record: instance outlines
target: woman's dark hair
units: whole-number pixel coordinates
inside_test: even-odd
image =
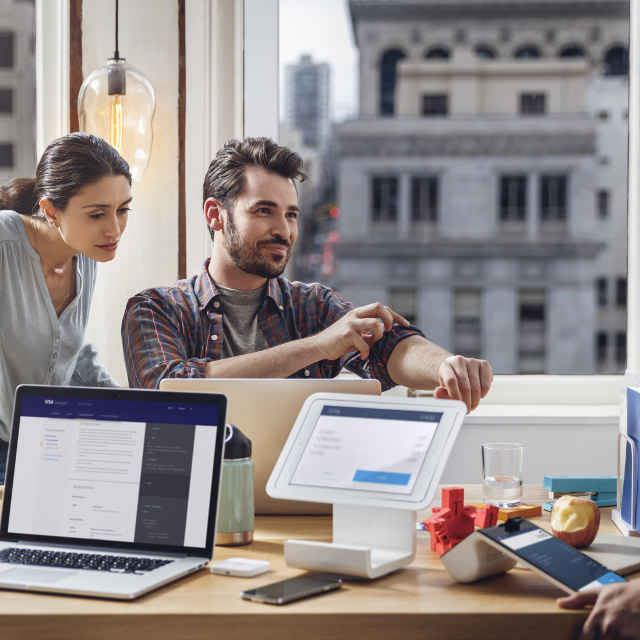
[[[48,198],[57,209],[64,210],[72,197],[84,187],[110,175],[123,175],[131,186],[131,176],[128,164],[113,147],[100,137],[86,133],[72,133],[55,140],[46,148],[37,166],[35,178],[15,178],[6,185],[0,187],[0,209],[10,209],[26,215],[36,214],[41,199]]]
[[[303,160],[298,154],[266,137],[250,137],[243,140],[231,139],[224,144],[223,148],[218,151],[209,166],[203,184],[203,202],[212,197],[221,202],[225,208],[231,210],[236,199],[245,187],[245,169],[249,166],[257,166],[291,180],[302,182],[306,177],[303,168]],[[210,233],[213,239],[213,232],[210,228]]]

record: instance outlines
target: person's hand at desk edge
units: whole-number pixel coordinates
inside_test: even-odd
[[[567,609],[581,609],[586,606],[594,605],[582,629],[581,640],[627,640],[640,639],[640,580],[606,586],[598,590],[583,591],[558,600],[559,607]]]

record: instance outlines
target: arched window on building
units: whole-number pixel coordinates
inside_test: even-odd
[[[585,52],[584,48],[580,45],[574,44],[570,44],[560,49],[559,53],[559,57],[566,58],[580,58],[585,57]]]
[[[475,54],[478,58],[485,59],[495,59],[497,56],[495,49],[489,45],[483,44],[477,44],[474,49]]]
[[[529,44],[521,46],[515,50],[514,55],[515,58],[524,59],[532,59],[541,57],[541,53],[539,47],[535,45]]]
[[[380,115],[393,115],[395,108],[395,93],[397,70],[397,65],[402,59],[406,58],[406,54],[402,50],[396,49],[389,49],[384,52],[381,58],[380,67],[380,78],[379,111]]]
[[[425,51],[424,56],[425,59],[434,60],[448,60],[450,57],[450,51],[446,48],[442,46],[437,46],[429,48]]]
[[[617,45],[609,48],[606,52],[604,58],[604,75],[609,76],[623,76],[628,75],[629,67],[629,58],[628,49],[625,47]]]

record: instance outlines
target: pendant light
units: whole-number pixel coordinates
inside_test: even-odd
[[[155,110],[155,93],[153,87],[144,75],[126,62],[125,58],[120,57],[118,45],[118,33],[119,1],[115,0],[115,50],[112,58],[109,58],[106,65],[92,72],[83,82],[78,95],[78,112],[80,129],[102,137],[112,145],[129,163],[132,177],[135,181],[140,180],[148,164],[152,142],[152,121]]]

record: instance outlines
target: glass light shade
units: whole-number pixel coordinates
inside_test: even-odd
[[[140,180],[148,164],[152,143],[152,121],[155,110],[155,93],[153,87],[143,74],[130,65],[123,59],[109,59],[107,65],[92,72],[83,82],[78,97],[78,113],[80,130],[98,135],[110,143],[126,159],[129,164],[133,180]]]

